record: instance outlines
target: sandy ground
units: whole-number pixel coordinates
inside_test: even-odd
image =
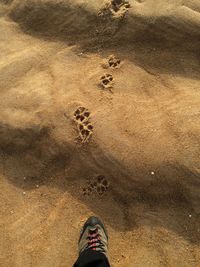
[[[101,1],[53,1],[49,0],[13,1],[0,1],[0,183],[1,190],[0,235],[0,266],[13,267],[31,266],[38,267],[72,266],[77,256],[77,245],[80,228],[89,215],[97,215],[106,223],[109,234],[110,259],[112,266],[121,267],[152,267],[170,266],[175,267],[200,267],[200,146],[199,142],[200,126],[200,58],[199,54],[200,28],[199,1],[151,1],[130,1],[130,6],[121,5],[118,9]],[[79,129],[81,121],[73,116],[78,107],[85,107],[91,113],[87,120],[93,128],[88,138]],[[112,75],[111,87],[103,88],[100,78],[106,74]],[[109,66],[110,54],[121,61],[116,67]],[[103,190],[97,179],[99,175],[103,175],[107,185]],[[95,181],[98,188],[91,189]]]

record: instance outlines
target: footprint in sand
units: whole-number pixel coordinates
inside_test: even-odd
[[[101,75],[100,81],[100,85],[105,89],[111,89],[113,86],[113,76],[110,74],[106,74],[102,76]]]
[[[123,13],[128,11],[128,10],[131,6],[129,2],[130,1],[124,0],[112,0],[111,2],[111,6],[112,10],[116,13],[119,12]]]
[[[100,10],[99,15],[100,16],[112,15],[113,17],[118,18],[123,18],[128,10],[131,6],[128,0],[112,0],[108,2],[107,2],[104,7]]]
[[[111,68],[116,69],[114,68],[119,68],[121,65],[121,60],[117,57],[115,55],[111,55],[107,58],[109,59],[107,59],[103,62],[102,67],[106,69]]]
[[[107,179],[104,175],[97,175],[97,176],[93,178],[88,181],[88,186],[83,188],[83,195],[88,196],[89,196],[93,193],[97,193],[100,196],[102,196],[108,189],[110,185],[109,181]]]
[[[121,60],[113,55],[109,56],[109,57],[108,61],[109,67],[114,68],[116,68],[120,66]]]
[[[82,143],[85,143],[89,141],[93,133],[93,128],[94,128],[90,121],[90,114],[89,110],[84,107],[79,107],[74,113],[74,120],[77,126],[78,131],[79,135],[80,138]]]

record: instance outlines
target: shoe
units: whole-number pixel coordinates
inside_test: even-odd
[[[79,254],[80,254],[84,251],[89,249],[103,253],[107,256],[108,250],[108,235],[106,230],[102,222],[96,217],[90,217],[85,223],[81,232],[79,242]]]

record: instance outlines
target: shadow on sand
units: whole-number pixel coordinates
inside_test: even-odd
[[[57,187],[63,192],[67,191],[82,202],[83,202],[93,211],[101,216],[112,227],[120,231],[128,231],[142,225],[157,226],[162,227],[174,232],[189,241],[198,244],[200,243],[199,226],[199,217],[198,208],[200,204],[200,175],[191,171],[187,168],[177,163],[168,163],[156,167],[156,172],[155,176],[151,176],[141,167],[134,167],[134,162],[132,162],[129,170],[119,162],[112,155],[108,155],[96,144],[92,143],[86,147],[67,144],[59,145],[50,136],[50,132],[46,129],[40,130],[40,135],[35,136],[34,129],[30,145],[20,142],[20,140],[27,140],[27,132],[30,137],[31,129],[26,129],[20,132],[21,139],[12,138],[9,144],[5,146],[1,135],[1,159],[3,166],[2,170],[5,176],[12,184],[25,190],[34,190],[36,184]],[[84,183],[88,177],[93,177],[96,173],[100,173],[108,177],[111,185],[106,195],[100,198],[95,196],[92,200],[86,197],[80,191],[80,185]],[[112,215],[115,208],[120,209],[123,217],[123,225],[116,223]],[[18,136],[18,130],[4,125],[3,128],[7,127],[7,133],[11,136]],[[25,183],[23,179],[25,175],[27,178]],[[192,213],[192,219],[187,216]],[[136,223],[140,217],[140,224]],[[56,177],[53,181],[50,177]]]

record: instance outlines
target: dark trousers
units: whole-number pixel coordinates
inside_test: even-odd
[[[91,250],[87,250],[82,253],[81,254],[78,259],[74,266],[75,267],[110,267],[110,265],[107,258],[103,253],[96,251]]]

